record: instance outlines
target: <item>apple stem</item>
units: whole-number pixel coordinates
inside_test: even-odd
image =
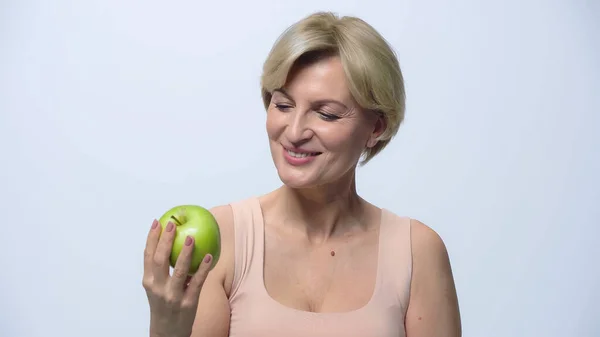
[[[179,220],[173,216],[170,217],[175,221],[178,226],[181,226],[181,224]]]

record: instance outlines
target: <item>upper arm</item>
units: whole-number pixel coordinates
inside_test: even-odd
[[[437,233],[419,221],[411,220],[411,236],[413,256],[413,261],[410,298],[405,322],[407,337],[435,337],[439,336],[450,337],[459,337],[462,333],[461,323],[457,295],[449,258],[445,245]]]
[[[225,205],[213,208],[210,210],[219,225],[221,236],[221,254],[219,260],[213,269],[208,275],[203,286],[200,294],[198,307],[191,337],[203,337],[207,336],[216,337],[225,337],[229,336],[230,310],[228,295],[231,285],[233,273],[234,245],[234,235],[233,214],[230,206]]]

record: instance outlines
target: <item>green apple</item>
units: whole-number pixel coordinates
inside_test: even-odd
[[[178,257],[184,246],[186,237],[190,236],[194,238],[194,246],[191,264],[189,274],[194,274],[198,269],[206,254],[212,254],[212,263],[210,268],[213,269],[220,256],[221,246],[221,240],[219,227],[216,220],[210,211],[200,206],[194,205],[180,205],[172,208],[162,215],[159,220],[161,226],[164,231],[170,221],[176,226],[176,234],[174,240],[170,257],[170,266],[174,267]]]

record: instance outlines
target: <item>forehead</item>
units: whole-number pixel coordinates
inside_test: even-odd
[[[294,68],[291,72],[285,87],[285,91],[291,95],[294,100],[306,100],[310,101],[314,100],[333,99],[348,103],[352,102],[352,96],[349,89],[341,60],[335,56],[331,56]]]

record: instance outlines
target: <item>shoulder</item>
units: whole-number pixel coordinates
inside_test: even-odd
[[[410,298],[406,321],[408,331],[413,332],[407,335],[435,334],[443,331],[452,332],[447,336],[461,336],[460,318],[457,295],[448,252],[445,243],[438,233],[417,219],[410,219],[411,230],[412,268]],[[426,323],[435,321],[440,324],[434,325]]]
[[[446,246],[440,235],[433,229],[417,219],[410,218],[411,235],[411,239],[413,255],[413,259],[422,259],[433,262],[433,261],[437,261],[437,263],[445,263],[448,259],[448,254]]]
[[[393,230],[399,234],[393,238],[394,241],[403,240],[402,244],[409,245],[413,264],[426,265],[431,266],[431,268],[440,267],[449,263],[449,256],[444,241],[438,233],[430,227],[419,220],[406,216],[401,216],[388,210],[387,221],[394,223]]]
[[[452,277],[449,254],[445,243],[441,236],[434,230],[430,227],[417,219],[410,218],[411,246],[413,267],[412,284],[413,290],[418,290],[424,282],[430,282],[433,275],[441,276],[446,279],[451,279]],[[436,279],[441,280],[438,276]]]
[[[232,206],[229,204],[225,204],[212,207],[208,210],[211,212],[218,224],[221,236],[222,246],[226,246],[233,242],[234,236],[234,218]]]
[[[228,203],[215,206],[209,209],[217,221],[221,230],[222,240],[228,241],[234,239],[234,232],[237,226],[239,226],[238,222],[245,219],[247,217],[252,217],[254,209],[253,208],[256,198],[249,197],[245,199],[232,201]]]
[[[236,270],[239,274],[238,266],[236,266],[236,249],[240,249],[243,251],[244,247],[235,247],[241,242],[235,238],[243,237],[249,229],[247,219],[252,219],[256,201],[256,197],[248,197],[247,199],[235,200],[228,203],[215,206],[209,209],[215,218],[219,226],[221,238],[221,256],[219,261],[215,267],[215,270],[219,275],[224,288],[227,295],[230,296],[235,286]]]
[[[218,224],[221,238],[221,251],[219,260],[215,266],[213,272],[225,290],[226,294],[229,294],[233,278],[234,262],[234,247],[235,243],[234,222],[233,210],[230,204],[224,204],[222,205],[215,206],[209,209]]]
[[[213,215],[217,221],[219,225],[220,230],[226,232],[233,230],[233,212],[232,208],[230,204],[224,204],[222,205],[215,206],[209,209],[209,210]]]

